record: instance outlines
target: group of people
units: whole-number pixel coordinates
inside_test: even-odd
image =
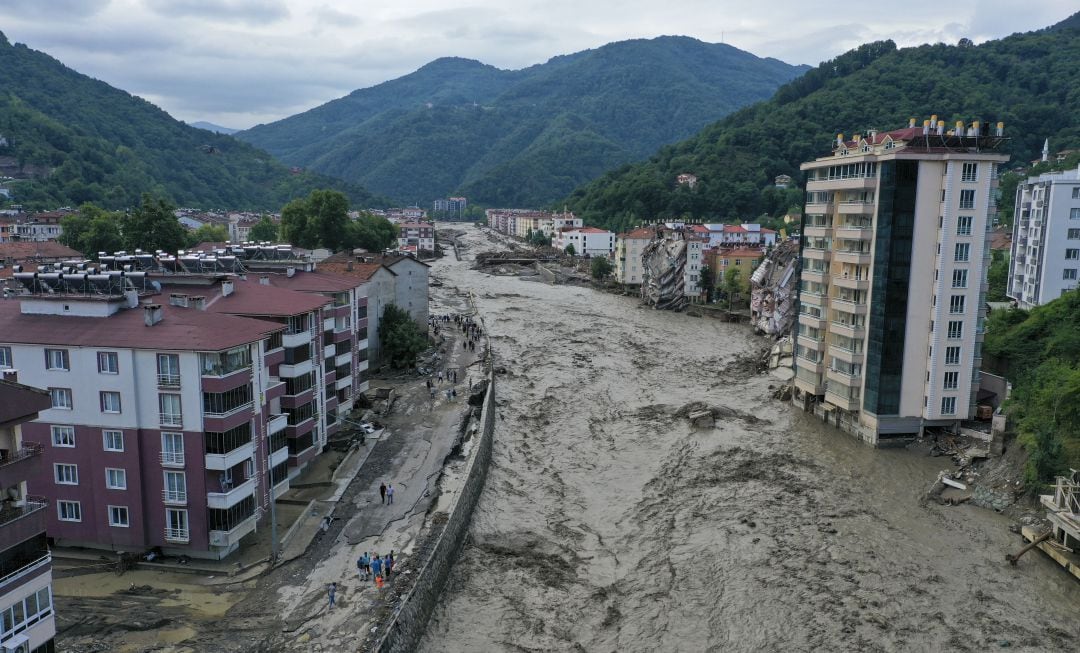
[[[381,483],[379,489],[380,491],[381,503],[388,505],[393,504],[394,493],[395,491],[392,484]]]
[[[380,556],[377,552],[373,554],[366,552],[357,560],[357,567],[360,578],[365,581],[374,580],[377,587],[381,589],[385,581],[389,579],[392,573],[395,561],[393,550],[391,550],[389,554],[385,556]]]

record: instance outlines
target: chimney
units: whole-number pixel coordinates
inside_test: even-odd
[[[146,326],[153,326],[157,324],[162,320],[163,314],[163,310],[160,304],[144,304],[144,321]]]
[[[234,282],[231,280],[224,280],[221,284],[221,288],[222,298],[227,297],[234,293]]]
[[[353,264],[353,260],[349,260],[346,266],[346,270],[350,272],[354,270]]]
[[[295,267],[287,267],[286,270],[286,276],[289,278],[295,277],[296,269]]]
[[[259,276],[259,281],[260,285],[270,286],[270,278],[268,275],[264,274]]]
[[[188,307],[188,297],[186,294],[172,293],[170,296],[169,303],[171,306],[184,307]]]
[[[206,300],[205,296],[191,296],[189,299],[189,306],[197,310],[206,311]]]

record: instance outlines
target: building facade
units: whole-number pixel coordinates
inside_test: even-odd
[[[1080,271],[1080,168],[1029,178],[1017,186],[1014,219],[1014,227],[1007,296],[1015,300],[1019,308],[1028,309],[1044,304],[1078,287],[1078,275]]]
[[[51,402],[48,392],[13,382],[17,375],[10,369],[0,371],[8,379],[0,379],[0,484],[3,490],[3,506],[0,510],[0,616],[0,650],[24,653],[54,653],[56,628],[52,595],[52,561],[46,534],[47,517],[50,505],[44,497],[28,494],[28,478],[38,473],[43,464],[41,446],[24,440],[22,428],[25,423],[37,418],[39,413],[50,408]]]
[[[936,119],[915,127],[846,140],[839,136],[831,155],[801,165],[807,178],[793,400],[829,422],[871,443],[919,434],[924,426],[952,426],[973,415],[978,387],[989,249],[987,237],[998,166],[1009,158],[999,153],[1001,125],[993,136],[976,124],[947,133]]]
[[[561,251],[572,245],[577,256],[601,256],[605,257],[613,255],[615,251],[615,233],[594,227],[581,227],[573,228],[568,227],[556,232],[552,239],[552,246]]]
[[[424,252],[434,252],[435,246],[435,229],[433,224],[420,222],[407,222],[399,224],[398,248],[403,250],[417,253]]]
[[[615,261],[615,278],[620,284],[637,286],[641,284],[643,271],[642,254],[646,246],[652,239],[655,233],[655,229],[639,228],[631,231],[619,234],[616,238]]]

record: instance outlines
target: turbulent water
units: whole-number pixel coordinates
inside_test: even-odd
[[[585,289],[482,274],[448,256],[435,269],[447,284],[474,291],[504,373],[499,379],[496,440],[490,476],[472,521],[470,537],[422,644],[423,651],[713,651],[802,650],[973,651],[1008,646],[1015,650],[1078,650],[1080,585],[1036,551],[1012,569],[1003,556],[1021,544],[1003,518],[972,506],[921,508],[917,500],[945,463],[905,451],[873,450],[769,397],[770,377],[747,374],[732,361],[756,341],[743,326],[640,308],[635,300]],[[693,401],[728,410],[715,429],[692,430],[682,409]],[[492,245],[472,230],[464,239],[473,253]]]

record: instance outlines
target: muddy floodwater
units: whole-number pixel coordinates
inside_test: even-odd
[[[770,397],[771,377],[749,373],[732,361],[759,342],[744,326],[640,308],[635,299],[471,270],[471,256],[494,245],[471,227],[463,238],[465,261],[446,256],[433,271],[446,285],[474,291],[500,365],[496,442],[487,484],[472,521],[470,537],[421,647],[425,651],[885,651],[1080,650],[1080,584],[1036,551],[1012,569],[1003,554],[1022,545],[1005,518],[972,506],[919,506],[918,498],[948,461],[901,450],[873,450]],[[680,410],[692,401],[722,408],[730,415],[709,430],[693,430]]]

